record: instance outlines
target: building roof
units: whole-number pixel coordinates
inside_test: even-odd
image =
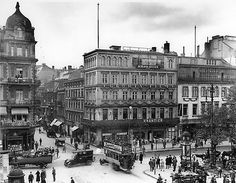
[[[18,27],[24,28],[26,30],[32,30],[32,26],[30,20],[26,17],[20,12],[20,8],[19,8],[20,6],[18,2],[17,2],[16,6],[16,10],[14,14],[12,15],[7,19],[6,26],[7,29],[13,29],[17,26]]]

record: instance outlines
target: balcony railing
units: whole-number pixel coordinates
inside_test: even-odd
[[[206,78],[194,78],[186,76],[182,76],[184,77],[178,77],[178,81],[181,82],[187,82],[191,83],[196,82],[215,82],[230,83],[234,83],[236,80],[236,78],[226,78],[228,77],[222,78],[212,78],[214,77],[210,78],[212,77]]]

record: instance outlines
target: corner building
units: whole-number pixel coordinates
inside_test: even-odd
[[[96,144],[101,143],[104,137],[116,134],[129,134],[134,138],[142,138],[146,140],[153,140],[153,138],[172,138],[177,135],[178,131],[177,126],[179,122],[177,115],[177,54],[173,52],[169,52],[169,42],[164,45],[165,53],[156,52],[156,48],[149,49],[128,47],[112,46],[108,49],[96,49],[88,53],[84,54],[85,88],[84,118],[83,123],[85,131],[85,137],[89,141]]]
[[[29,19],[24,16],[20,11],[19,3],[17,3],[15,13],[8,18],[5,26],[0,31],[0,145],[1,145],[0,149],[29,149],[33,148],[33,141],[36,123],[35,122],[35,110],[36,106],[35,99],[35,90],[39,84],[36,80],[36,72],[35,68],[37,60],[35,57],[35,46],[36,42],[34,36],[34,30]]]

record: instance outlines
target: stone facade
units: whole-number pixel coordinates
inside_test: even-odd
[[[37,60],[35,57],[35,46],[36,42],[34,36],[34,29],[31,25],[31,22],[20,12],[19,3],[17,3],[15,13],[7,19],[6,25],[0,31],[0,103],[0,118],[1,124],[0,129],[2,133],[1,139],[3,145],[3,149],[15,148],[26,149],[32,148],[32,144],[33,140],[35,123],[35,110],[36,106],[35,97],[35,91],[39,83],[36,79],[36,70],[35,68]]]
[[[84,125],[88,127],[88,140],[97,144],[101,143],[103,136],[110,135],[114,133],[128,133],[134,138],[141,138],[149,140],[153,140],[153,138],[172,138],[177,135],[178,131],[177,127],[178,123],[177,104],[177,66],[178,58],[176,53],[169,52],[169,48],[167,45],[167,50],[163,53],[156,52],[154,48],[153,49],[135,48],[129,47],[122,49],[118,46],[113,46],[109,49],[97,49],[88,53],[84,54],[85,84],[85,88]]]
[[[233,85],[236,80],[236,68],[232,66],[223,59],[213,59],[189,57],[179,57],[178,85],[178,111],[180,118],[180,122],[182,129],[190,132],[194,138],[197,134],[197,128],[201,128],[200,123],[199,117],[206,109],[211,103],[211,86],[213,85],[214,90],[213,97],[213,104],[215,108],[219,108],[225,103],[227,99],[228,89]]]

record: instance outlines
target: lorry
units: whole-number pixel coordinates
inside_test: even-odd
[[[27,152],[23,152],[19,155],[15,156],[12,156],[11,155],[9,164],[17,167],[22,166],[29,165],[33,165],[40,166],[40,168],[44,168],[50,163],[52,163],[53,155],[49,153],[43,153],[38,151],[34,152],[29,152],[25,151]]]

